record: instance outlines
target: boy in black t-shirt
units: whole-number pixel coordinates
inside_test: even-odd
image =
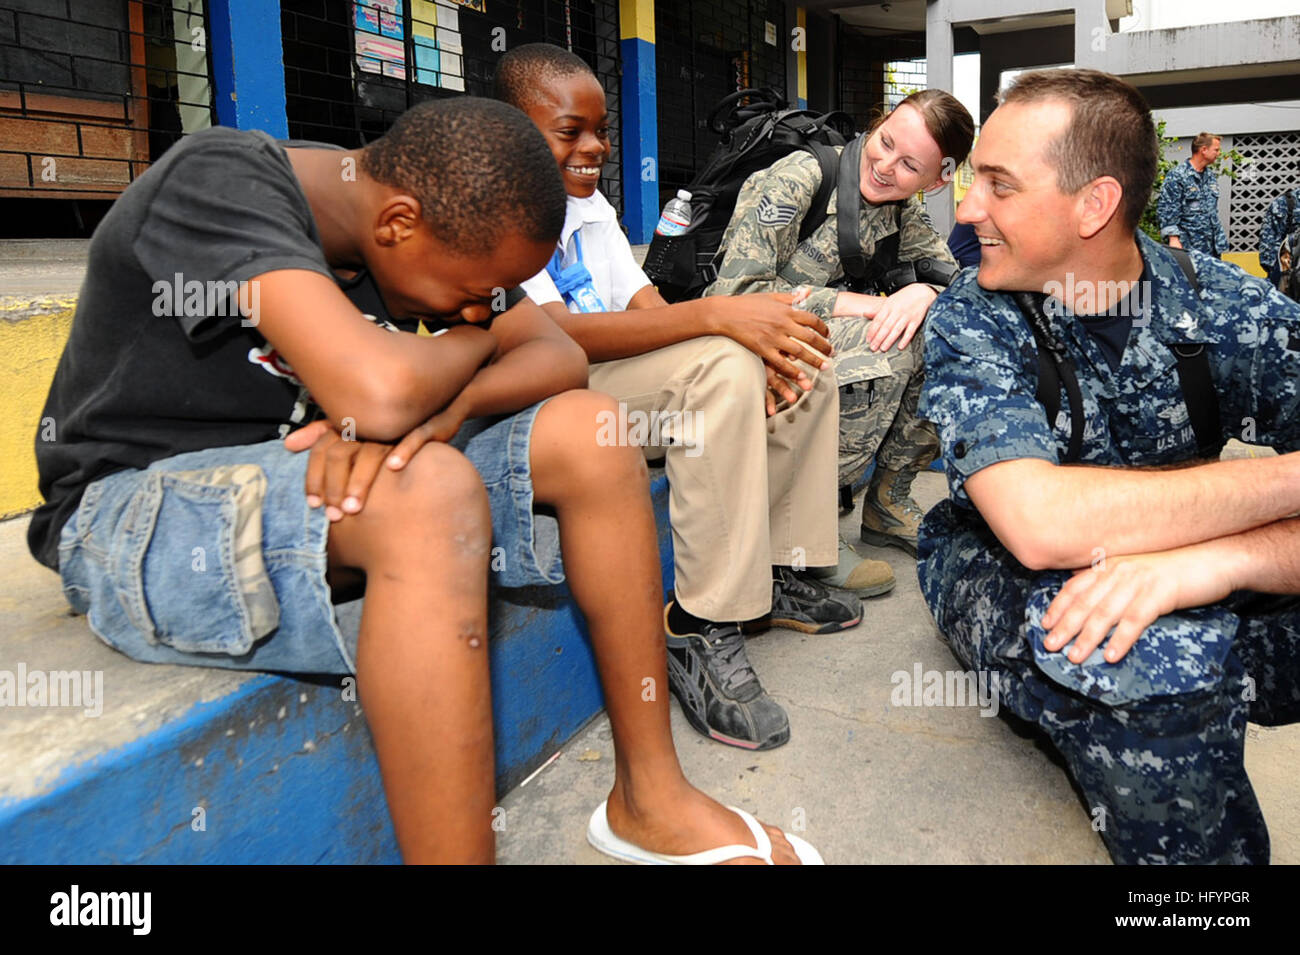
[[[665,694],[642,695],[648,678],[665,687],[655,533],[638,449],[597,445],[597,415],[613,410],[612,399],[585,390],[586,356],[538,308],[526,302],[493,317],[507,290],[538,271],[549,257],[564,218],[564,188],[545,142],[522,112],[467,97],[418,105],[363,151],[278,143],[261,133],[215,129],[185,138],[120,197],[94,236],[77,314],[43,414],[55,422],[56,441],[37,443],[44,504],[32,521],[28,540],[37,559],[60,572],[68,599],[105,642],[143,661],[297,672],[356,672],[399,842],[406,861],[492,860],[493,752],[486,641],[489,549],[496,538],[502,586],[568,581],[590,625],[617,750],[614,790],[597,814],[613,840],[673,854],[762,841],[740,819],[686,783],[673,752]],[[331,592],[365,576],[366,597],[357,644],[341,634],[331,608]],[[770,829],[775,861],[795,861],[794,849]],[[434,338],[412,334],[420,321],[437,329]]]

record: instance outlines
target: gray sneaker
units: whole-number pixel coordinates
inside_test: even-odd
[[[690,725],[698,732],[725,744],[752,750],[766,750],[785,744],[791,738],[788,717],[782,708],[768,696],[758,679],[746,655],[744,637],[736,623],[706,624],[699,633],[676,633],[670,628],[668,616],[669,603],[664,609],[664,625],[668,648],[667,659],[670,689],[677,698]]]
[[[835,632],[855,627],[862,620],[862,605],[860,599],[847,591],[831,588],[806,574],[800,574],[787,567],[774,567],[771,626],[784,627],[815,634]]]

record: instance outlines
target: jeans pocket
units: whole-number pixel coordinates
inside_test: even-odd
[[[279,625],[279,605],[262,557],[262,509],[267,486],[266,474],[257,465],[241,464],[191,471],[147,471],[125,509],[115,529],[110,553],[117,598],[134,626],[152,643],[161,643],[182,651],[242,655]]]

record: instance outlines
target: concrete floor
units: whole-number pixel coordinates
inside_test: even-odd
[[[767,690],[789,711],[792,741],[774,751],[752,753],[719,744],[695,734],[672,701],[674,735],[687,776],[709,794],[792,831],[803,820],[802,835],[820,849],[828,863],[1108,863],[1108,854],[1062,769],[1030,739],[1022,738],[1001,718],[981,716],[979,708],[893,707],[890,701],[895,671],[961,669],[940,638],[920,595],[913,560],[900,551],[867,551],[863,554],[889,560],[899,581],[893,594],[867,601],[863,623],[844,634],[819,636],[774,630],[749,640],[748,653]],[[613,777],[612,746],[608,720],[602,714],[564,748],[558,760],[502,800],[504,828],[497,837],[501,863],[613,863],[586,844],[584,826],[593,808],[606,796]],[[1293,780],[1300,761],[1300,725],[1271,730],[1251,726],[1246,762],[1270,827],[1275,863],[1300,863],[1300,795]],[[919,476],[915,496],[926,509],[947,493],[943,475],[930,471]],[[856,540],[856,519],[850,515],[841,524],[847,539]]]
[[[19,240],[0,240],[0,296],[17,298],[24,297],[35,299],[72,294],[79,290],[85,272],[89,241],[84,239],[53,239]]]

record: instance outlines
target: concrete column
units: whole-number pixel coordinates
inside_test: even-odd
[[[926,54],[927,62],[927,87],[953,91],[953,67],[954,45],[949,0],[930,0],[927,4]],[[946,239],[955,222],[952,184],[948,183],[937,192],[926,197],[926,206],[937,232]]]
[[[808,101],[807,62],[807,49],[808,39],[805,8],[792,0],[787,0],[784,7],[787,35],[779,41],[785,45],[785,54],[787,99],[795,108],[806,109]]]
[[[210,40],[215,87],[215,103],[219,124],[242,129],[258,129],[280,138],[288,138],[282,40],[279,4],[268,4],[261,0],[209,0]]]
[[[620,27],[622,66],[622,86],[621,90],[624,206],[624,222],[632,245],[649,243],[659,215],[659,197],[655,36],[653,0],[620,0]]]

